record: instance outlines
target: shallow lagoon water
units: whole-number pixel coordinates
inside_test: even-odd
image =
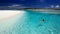
[[[11,18],[6,20],[5,22],[4,20],[4,24],[0,24],[0,34],[60,34],[60,14],[55,14],[41,13],[42,12],[38,13],[40,12],[35,12],[27,10],[25,10],[23,14],[19,14]],[[44,18],[44,22],[43,20]]]

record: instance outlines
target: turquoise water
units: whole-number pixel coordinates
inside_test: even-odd
[[[15,23],[11,26],[10,24],[9,29],[8,27],[5,31],[4,29],[0,31],[4,34],[59,34],[60,34],[60,14],[51,14],[43,13],[35,12],[31,11],[33,12],[29,11],[25,10],[27,11],[23,11],[26,13],[22,14],[19,14],[10,19],[8,19],[8,22],[12,23]],[[6,20],[5,22],[7,22]],[[8,23],[8,24],[9,24],[10,23]],[[2,28],[3,28],[3,27],[2,26]],[[4,33],[4,32],[5,32],[6,33]]]

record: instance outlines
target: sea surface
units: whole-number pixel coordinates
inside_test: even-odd
[[[4,22],[0,24],[0,34],[60,34],[60,14],[51,14],[47,13],[35,12],[27,10],[24,10],[24,13],[21,13],[15,16],[10,18],[10,19],[5,20]]]

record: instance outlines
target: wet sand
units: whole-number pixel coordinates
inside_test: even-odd
[[[0,10],[0,14],[1,18],[0,16],[0,22],[1,22],[5,20],[10,19],[10,18],[15,16],[21,13],[22,13],[22,11],[20,12],[21,11],[9,10]]]

